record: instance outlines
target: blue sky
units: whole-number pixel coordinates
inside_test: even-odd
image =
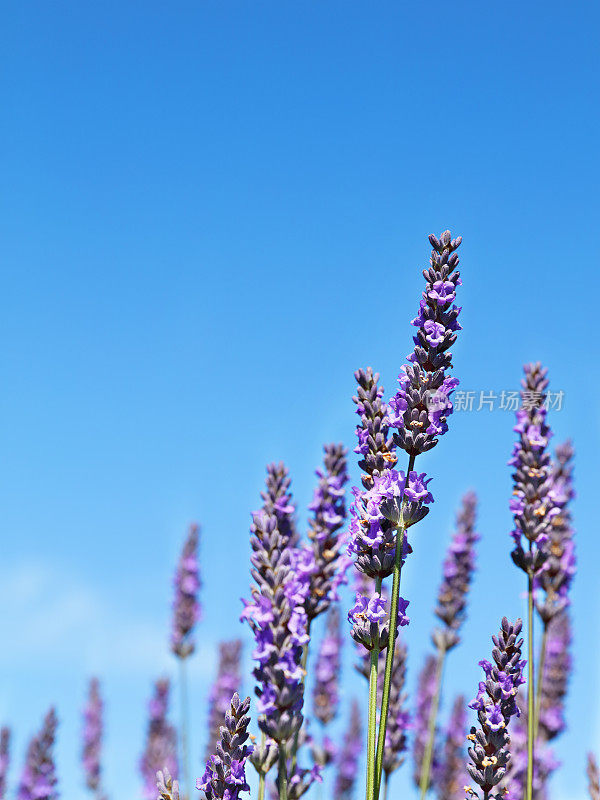
[[[5,3],[2,29],[2,228],[0,492],[3,536],[3,646],[0,718],[14,726],[19,769],[26,741],[51,701],[61,717],[59,763],[64,796],[84,797],[78,766],[79,713],[87,675],[100,674],[107,699],[106,785],[112,797],[138,797],[136,771],[151,680],[174,667],[166,651],[173,562],[190,519],[201,522],[205,613],[192,685],[194,753],[204,748],[206,686],[214,671],[216,642],[224,636],[247,635],[237,621],[240,596],[248,592],[248,512],[257,507],[266,462],[283,458],[290,468],[303,522],[323,441],[339,440],[354,447],[353,370],[372,364],[390,392],[407,352],[429,250],[426,234],[450,228],[461,235],[463,330],[455,350],[456,373],[464,388],[478,392],[516,389],[523,361],[540,359],[549,367],[553,389],[565,391],[564,408],[551,417],[558,441],[571,435],[577,448],[577,521],[580,570],[574,594],[576,665],[570,698],[570,729],[556,749],[565,766],[555,782],[555,797],[576,800],[584,794],[584,751],[600,747],[597,653],[598,624],[595,477],[599,436],[595,309],[598,202],[598,5],[591,3],[420,4],[324,2]],[[440,565],[459,497],[470,486],[480,493],[481,553],[463,645],[450,660],[446,700],[459,690],[472,695],[498,619],[523,613],[522,580],[509,558],[511,414],[499,410],[455,414],[450,432],[421,465],[432,477],[436,503],[414,536],[415,552],[406,570],[403,594],[410,599],[410,685],[426,652]],[[346,669],[345,698],[365,689]],[[398,791],[408,784],[407,768],[396,780]]]

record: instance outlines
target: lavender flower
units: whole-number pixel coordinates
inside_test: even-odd
[[[158,771],[156,776],[157,780],[156,783],[158,791],[158,796],[157,800],[180,800],[179,787],[178,781],[173,779],[168,770],[168,769]]]
[[[255,635],[256,645],[253,656],[258,663],[253,673],[257,680],[256,693],[258,697],[259,727],[269,737],[279,743],[285,742],[296,734],[302,725],[303,685],[302,650],[308,639],[305,607],[306,591],[310,586],[311,567],[305,563],[307,555],[310,562],[310,551],[296,549],[297,536],[293,519],[295,509],[288,490],[290,482],[285,466],[268,466],[267,488],[262,496],[264,501],[263,508],[254,514],[251,532],[252,556],[252,573],[257,585],[252,588],[252,599],[245,602],[242,619],[247,619]]]
[[[0,731],[0,800],[4,799],[6,788],[6,782],[9,765],[10,732],[10,731],[7,727],[3,727]]]
[[[464,787],[469,779],[464,766],[465,758],[465,741],[467,726],[466,701],[464,697],[459,695],[454,701],[444,736],[442,752],[440,762],[433,778],[434,787],[439,800],[464,800],[465,795]]]
[[[536,607],[545,625],[567,608],[570,602],[569,592],[576,569],[576,564],[570,510],[569,506],[575,495],[573,487],[572,470],[573,449],[569,441],[556,447],[556,457],[551,474],[548,495],[553,507],[553,513],[548,530],[549,542],[546,548],[546,559],[534,582]]]
[[[176,732],[174,727],[169,723],[167,718],[169,699],[169,682],[166,678],[155,682],[153,695],[148,705],[149,715],[145,749],[139,764],[142,777],[144,782],[143,795],[146,800],[156,800],[156,780],[157,772],[166,770],[172,775],[177,775],[178,767],[176,752]]]
[[[197,525],[191,525],[180,558],[174,581],[175,595],[173,606],[173,620],[171,642],[171,648],[174,654],[183,659],[194,653],[193,629],[200,616],[199,606],[197,597],[200,586],[198,559],[198,542],[199,530]]]
[[[340,615],[337,607],[331,607],[328,613],[326,631],[318,653],[315,672],[315,681],[313,693],[313,714],[324,725],[330,723],[336,715],[338,709],[339,697],[338,683],[339,679],[341,650],[343,641],[340,630]]]
[[[484,660],[479,662],[484,671],[486,680],[480,683],[478,694],[469,707],[477,711],[479,727],[472,727],[468,738],[472,743],[468,751],[472,763],[467,765],[469,775],[482,789],[484,798],[501,798],[500,794],[490,795],[491,791],[498,785],[504,776],[510,760],[508,726],[512,717],[519,713],[516,702],[516,696],[520,685],[524,683],[522,673],[525,662],[520,659],[523,640],[518,638],[522,628],[522,622],[519,618],[513,625],[503,618],[499,635],[492,637],[494,648],[492,652],[494,664]],[[471,790],[473,797],[477,795]]]
[[[103,705],[100,693],[99,679],[93,678],[89,685],[88,699],[83,712],[84,725],[83,732],[83,741],[82,762],[86,779],[86,786],[100,797],[101,765],[100,761],[103,729]]]
[[[249,791],[245,773],[245,763],[252,750],[251,746],[245,744],[249,736],[247,729],[251,718],[247,715],[250,704],[249,696],[241,703],[239,696],[236,692],[231,699],[230,708],[225,717],[224,724],[221,728],[221,737],[216,746],[216,754],[209,759],[203,777],[197,781],[197,788],[205,792],[206,800],[218,799],[223,800],[238,800],[240,793]]]
[[[587,772],[589,784],[589,790],[590,800],[600,800],[600,772],[595,758],[592,753],[588,753],[588,759]]]
[[[437,659],[432,655],[428,655],[420,673],[418,677],[416,700],[416,711],[414,717],[413,764],[413,779],[415,786],[419,788],[422,780],[424,763],[429,737],[429,723],[437,685]],[[437,756],[434,752],[431,766],[431,770],[434,774],[438,768]]]
[[[400,387],[397,393],[390,401],[390,426],[397,428],[393,441],[413,458],[435,446],[438,437],[448,430],[447,419],[453,409],[450,396],[458,384],[458,380],[447,376],[446,372],[452,368],[452,360],[449,350],[456,340],[457,332],[461,327],[458,322],[460,308],[453,304],[457,287],[461,284],[460,275],[456,268],[459,262],[456,250],[462,242],[461,236],[452,241],[450,231],[445,231],[438,240],[433,234],[428,238],[433,248],[430,261],[431,267],[423,272],[426,283],[417,317],[411,323],[417,328],[414,351],[408,356],[408,364],[404,366],[398,380]]]
[[[368,650],[382,650],[387,647],[389,640],[389,628],[388,613],[386,609],[386,601],[381,594],[376,592],[369,598],[357,592],[355,598],[355,604],[348,613],[348,620],[352,624],[351,635],[354,640]],[[408,625],[409,619],[405,613],[410,602],[399,598],[397,625],[402,626]]]
[[[364,488],[368,490],[372,488],[374,476],[381,475],[384,470],[393,469],[397,462],[394,445],[389,434],[389,426],[388,407],[382,400],[384,390],[382,386],[378,385],[379,373],[373,373],[373,368],[369,367],[365,370],[360,369],[354,373],[358,386],[357,395],[352,399],[357,406],[356,413],[360,416],[361,424],[356,430],[358,442],[355,452],[361,454],[362,458],[358,463],[360,468],[366,473],[362,478]]]
[[[438,650],[448,651],[460,642],[458,631],[465,617],[466,599],[475,565],[474,545],[480,539],[475,531],[475,520],[477,499],[474,493],[470,492],[463,497],[461,509],[457,516],[456,529],[446,556],[443,567],[443,577],[438,596],[438,602],[435,612],[444,625],[443,629],[438,628],[432,636]]]
[[[242,644],[240,640],[233,640],[220,643],[219,648],[219,660],[217,676],[209,695],[209,735],[208,739],[206,761],[210,758],[219,739],[221,725],[230,706],[232,696],[240,687],[242,681],[241,676],[240,665]]]
[[[54,748],[57,724],[57,719],[54,708],[51,708],[44,719],[42,727],[38,734],[32,738],[28,747],[25,764],[17,794],[17,800],[57,800],[58,794],[56,787],[57,781],[54,760]]]
[[[316,472],[319,481],[309,508],[314,513],[309,525],[309,536],[312,546],[314,564],[305,606],[309,622],[328,608],[332,600],[337,599],[337,589],[340,583],[345,580],[347,558],[344,552],[346,538],[340,534],[346,518],[345,495],[344,487],[348,479],[347,473],[346,456],[347,452],[343,445],[329,444],[324,447],[325,452],[323,469]]]
[[[407,746],[407,735],[410,722],[410,715],[406,708],[407,696],[404,690],[406,678],[407,648],[405,644],[400,641],[396,643],[395,654],[392,670],[388,718],[384,753],[383,758],[383,770],[386,776],[386,780],[404,763]],[[378,692],[382,694],[383,684],[383,670],[381,665],[379,671],[379,681]]]
[[[513,513],[514,527],[511,535],[515,544],[511,555],[516,565],[531,576],[535,575],[541,568],[547,556],[545,546],[548,541],[552,518],[556,512],[551,492],[552,486],[551,460],[547,450],[548,442],[552,434],[546,422],[546,410],[544,405],[548,383],[546,370],[538,363],[525,365],[521,392],[522,406],[516,413],[517,423],[514,429],[519,435],[509,464],[516,468],[513,474],[514,488],[511,509]],[[523,537],[528,545],[523,547]]]
[[[362,752],[362,741],[363,737],[360,710],[357,700],[352,700],[351,713],[348,727],[344,736],[342,747],[338,756],[336,777],[333,794],[334,800],[351,800],[357,776],[360,757]]]

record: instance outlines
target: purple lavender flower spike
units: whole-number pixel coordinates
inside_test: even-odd
[[[334,800],[352,800],[353,794],[358,772],[359,763],[363,746],[363,736],[360,709],[357,700],[352,701],[350,720],[344,737],[342,747],[338,756],[337,765],[337,772],[333,794]]]
[[[552,434],[546,422],[546,410],[544,406],[548,383],[546,370],[537,363],[525,365],[521,394],[522,406],[516,413],[517,424],[514,429],[518,436],[509,464],[515,468],[513,475],[514,487],[511,509],[513,513],[514,527],[511,535],[515,544],[511,555],[516,565],[531,576],[535,575],[541,568],[547,556],[545,545],[548,541],[552,518],[557,513],[552,498],[552,470],[550,456],[547,451],[547,445]]]
[[[569,593],[576,570],[576,564],[570,506],[575,494],[573,487],[572,462],[574,453],[571,443],[567,441],[556,448],[556,456],[551,475],[548,495],[554,512],[551,517],[548,531],[549,541],[545,549],[547,557],[534,582],[535,598],[535,605],[545,625],[567,608],[570,602]]]
[[[394,661],[392,670],[387,729],[383,761],[383,769],[387,782],[393,772],[400,768],[404,762],[407,748],[407,737],[410,721],[410,715],[406,708],[407,696],[404,690],[406,678],[407,648],[403,641],[398,641],[396,644]],[[383,687],[383,666],[384,658],[381,656],[381,664],[379,672],[379,695]]]
[[[157,800],[180,800],[179,785],[177,780],[174,780],[167,769],[163,770],[159,770],[156,775],[156,784],[158,791],[158,796]]]
[[[220,643],[219,648],[219,659],[217,677],[211,689],[209,696],[209,734],[207,747],[206,762],[211,757],[220,735],[220,728],[231,703],[231,698],[235,692],[239,690],[242,681],[241,674],[241,656],[242,644],[240,640],[233,640]]]
[[[10,730],[6,727],[2,727],[0,731],[0,800],[4,799],[6,788],[6,782],[10,758]]]
[[[362,476],[363,487],[368,491],[373,485],[373,477],[380,474],[385,470],[395,468],[397,461],[394,445],[389,434],[389,424],[388,407],[382,399],[384,391],[383,387],[378,384],[379,374],[374,372],[369,366],[366,370],[357,370],[354,374],[358,386],[357,395],[352,398],[357,407],[356,413],[360,416],[361,423],[356,430],[359,444],[354,450],[363,457],[358,463],[360,468],[366,474]]]
[[[487,680],[480,682],[478,694],[469,707],[477,711],[479,727],[472,727],[468,738],[472,744],[468,750],[471,761],[467,766],[470,777],[482,789],[484,798],[501,800],[501,793],[490,794],[504,778],[511,756],[509,749],[510,741],[508,729],[511,718],[519,713],[515,697],[524,681],[522,674],[525,663],[521,658],[522,639],[518,638],[522,628],[522,622],[519,618],[513,625],[503,618],[499,635],[492,637],[494,648],[492,652],[493,664],[484,660],[480,662]],[[470,790],[471,797],[479,797],[474,790]]]
[[[560,615],[553,618],[548,627],[546,649],[541,688],[539,726],[538,734],[543,741],[551,741],[564,731],[565,727],[564,707],[568,684],[572,668],[572,659],[570,654],[571,636],[571,627],[568,612],[564,611]]]
[[[357,592],[355,599],[355,604],[348,613],[348,620],[352,625],[351,634],[353,639],[369,651],[376,649],[380,651],[387,647],[389,639],[389,622],[385,599],[381,594],[376,592],[369,597],[364,596]],[[409,624],[409,619],[405,613],[410,602],[399,597],[397,625],[401,627]]]
[[[443,565],[443,578],[440,588],[435,613],[445,627],[434,630],[433,640],[438,650],[448,651],[459,643],[459,630],[465,618],[466,600],[475,566],[475,558],[474,547],[479,538],[475,530],[475,521],[477,500],[475,493],[469,492],[463,497],[461,509],[457,516],[456,528]]]
[[[465,761],[465,740],[467,729],[466,699],[462,696],[457,696],[453,704],[444,737],[440,762],[433,779],[433,784],[439,800],[464,800],[465,794],[464,787],[469,779],[464,765]]]
[[[592,753],[588,753],[588,762],[587,767],[588,785],[590,800],[600,800],[600,773],[596,759]]]
[[[87,702],[83,711],[84,726],[83,731],[83,739],[82,762],[86,779],[86,785],[99,799],[101,796],[101,753],[103,729],[103,705],[100,693],[100,686],[97,678],[93,678],[90,682]]]
[[[169,701],[169,680],[161,679],[155,682],[153,695],[148,705],[149,715],[145,749],[139,763],[140,770],[143,781],[143,797],[147,800],[156,800],[156,780],[157,772],[167,770],[170,775],[177,775],[178,767],[176,751],[177,741],[175,728],[170,724],[167,718]]]
[[[173,620],[171,642],[171,648],[173,653],[180,658],[186,658],[194,652],[193,629],[200,616],[200,610],[197,597],[200,586],[198,558],[198,544],[199,530],[197,525],[193,524],[190,529],[181,554],[174,581],[175,593],[173,608]]]
[[[332,601],[337,599],[337,589],[341,582],[345,581],[347,558],[345,553],[346,539],[341,532],[346,518],[345,491],[344,487],[348,479],[347,473],[346,450],[342,444],[329,444],[324,447],[325,452],[323,469],[316,472],[319,481],[309,508],[314,513],[309,525],[309,538],[311,542],[313,554],[313,566],[310,582],[310,589],[306,597],[305,606],[309,622],[327,609]]]
[[[411,322],[417,329],[414,351],[408,356],[408,362],[403,368],[398,380],[400,388],[390,402],[389,425],[398,429],[394,436],[394,443],[408,453],[412,458],[434,447],[438,441],[438,437],[448,431],[447,418],[453,411],[450,396],[458,384],[458,380],[447,375],[452,366],[450,350],[460,329],[458,318],[461,309],[453,304],[457,287],[462,283],[457,268],[459,261],[456,251],[462,240],[461,236],[452,240],[450,232],[446,230],[439,239],[431,234],[429,238],[433,249],[430,260],[430,269],[422,271],[426,283],[417,317]]]
[[[197,788],[205,792],[206,800],[238,800],[241,793],[249,791],[245,773],[245,764],[253,748],[246,744],[249,737],[247,729],[250,721],[248,714],[250,703],[249,696],[242,703],[237,692],[232,698],[221,729],[221,737],[216,746],[216,754],[209,758],[203,777],[197,781]]]
[[[17,794],[17,800],[57,800],[58,794],[56,787],[57,781],[54,760],[54,747],[57,727],[58,723],[54,708],[51,708],[44,719],[41,731],[31,739],[28,747],[25,764]]]
[[[337,713],[339,701],[339,680],[341,652],[343,641],[340,630],[340,617],[339,610],[335,606],[330,608],[327,617],[326,630],[317,657],[315,673],[315,681],[313,693],[313,715],[325,726],[332,721]]]
[[[428,655],[420,673],[418,679],[416,701],[416,709],[414,717],[413,764],[413,781],[416,787],[420,787],[424,762],[429,736],[429,722],[437,683],[436,679],[437,665],[437,659],[432,655]],[[434,750],[431,768],[431,773],[435,774],[438,768],[437,755]]]
[[[303,720],[303,677],[302,656],[304,644],[308,641],[307,629],[308,621],[304,606],[312,572],[310,549],[296,548],[297,538],[294,523],[294,508],[289,491],[290,483],[285,466],[268,466],[267,489],[262,495],[264,503],[262,509],[254,514],[251,530],[252,575],[257,584],[252,589],[252,599],[246,602],[242,617],[248,621],[254,633],[256,645],[253,656],[257,663],[253,673],[257,680],[256,693],[258,697],[258,725],[267,736],[279,743],[286,742],[299,731]]]

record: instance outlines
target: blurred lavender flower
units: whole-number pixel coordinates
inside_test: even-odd
[[[173,606],[173,618],[171,642],[171,648],[174,654],[183,659],[194,653],[193,629],[200,616],[200,610],[197,597],[200,586],[198,558],[198,542],[199,530],[197,525],[193,524],[189,527],[189,532],[182,551],[174,579],[175,595]]]
[[[445,732],[442,745],[440,762],[432,779],[438,800],[464,800],[465,794],[464,787],[469,779],[465,766],[465,740],[467,728],[466,699],[462,696],[457,696],[454,701]]]
[[[429,736],[429,722],[431,715],[432,707],[437,685],[437,659],[432,655],[428,655],[418,677],[416,700],[416,708],[414,716],[413,765],[413,781],[416,787],[420,787],[422,779],[422,774]],[[437,756],[434,751],[430,770],[435,774],[438,768]]]
[[[358,386],[357,393],[352,399],[357,406],[356,412],[360,417],[361,423],[356,429],[358,444],[354,451],[363,457],[358,463],[360,468],[366,473],[362,478],[363,487],[368,491],[373,485],[373,477],[380,474],[385,470],[394,468],[397,462],[394,445],[389,434],[389,426],[388,407],[382,399],[384,391],[383,387],[378,384],[379,374],[374,372],[369,366],[366,370],[359,369],[354,374]]]
[[[31,739],[27,751],[25,764],[17,794],[17,800],[57,800],[58,794],[56,787],[57,782],[54,759],[54,748],[57,725],[57,719],[54,708],[51,708],[44,719],[42,727],[38,734]]]
[[[156,783],[158,791],[158,796],[157,800],[179,800],[180,798],[178,781],[173,779],[167,768],[163,771],[158,771],[156,776],[157,780]]]
[[[490,794],[503,778],[510,759],[508,726],[512,717],[519,714],[516,699],[519,687],[524,683],[522,673],[525,662],[520,659],[523,640],[518,638],[522,628],[522,622],[519,618],[513,625],[503,618],[499,635],[492,637],[494,648],[492,652],[494,664],[484,660],[479,662],[485,674],[486,680],[479,683],[478,695],[469,707],[477,711],[479,727],[472,727],[468,738],[472,743],[468,750],[471,762],[467,767],[470,776],[482,789],[484,798],[502,798],[501,794]],[[471,796],[477,797],[476,791],[470,790]]]
[[[407,660],[407,648],[403,641],[397,641],[395,651],[395,656],[392,669],[388,718],[384,753],[383,758],[383,767],[386,783],[390,777],[405,761],[405,753],[407,749],[407,737],[410,721],[410,715],[406,708],[407,696],[404,690],[406,678]],[[379,695],[383,692],[383,668],[379,669]]]
[[[461,284],[460,275],[456,268],[459,262],[456,252],[462,241],[461,236],[452,241],[450,231],[445,231],[438,240],[433,234],[429,237],[432,249],[429,269],[422,272],[427,284],[421,300],[419,313],[412,323],[418,330],[414,340],[415,347],[398,379],[401,388],[389,402],[389,425],[398,429],[393,439],[395,444],[406,451],[412,458],[436,446],[438,437],[448,431],[447,418],[453,411],[450,396],[458,384],[458,379],[447,376],[445,372],[452,368],[452,361],[449,349],[456,340],[457,332],[461,328],[457,320],[461,309],[453,304],[457,287]]]
[[[589,784],[588,784],[590,800],[600,800],[600,773],[596,759],[592,753],[588,753],[588,758],[587,773]]]
[[[216,746],[216,754],[209,758],[203,777],[197,781],[197,788],[205,792],[206,800],[238,800],[240,793],[249,791],[245,773],[246,760],[252,751],[252,747],[246,744],[249,736],[247,730],[250,720],[248,713],[250,702],[249,696],[242,703],[236,692],[231,699],[230,708],[226,714],[220,734],[220,740]]]
[[[362,742],[363,738],[360,709],[358,703],[354,698],[352,702],[349,724],[344,736],[343,743],[337,759],[337,772],[333,794],[334,800],[352,800],[362,749]]]
[[[317,616],[327,610],[332,600],[337,600],[337,589],[341,583],[345,581],[345,574],[349,561],[345,552],[346,538],[341,532],[346,518],[345,493],[344,487],[348,479],[347,473],[346,450],[342,444],[329,444],[324,447],[325,452],[323,469],[316,471],[319,481],[309,508],[314,515],[309,523],[309,537],[312,546],[314,565],[310,580],[310,587],[305,603],[309,624]]]
[[[239,690],[242,682],[241,673],[241,653],[242,645],[241,640],[233,640],[220,643],[219,648],[219,659],[217,677],[211,689],[209,696],[209,733],[207,747],[206,762],[211,757],[220,735],[220,729],[231,703],[231,699],[234,693]]]
[[[2,727],[0,731],[0,800],[4,799],[6,788],[6,783],[9,766],[10,750],[10,730],[6,727]]]
[[[340,629],[340,615],[337,607],[331,607],[327,616],[326,630],[318,653],[315,670],[315,682],[313,692],[313,714],[324,726],[333,720],[337,713],[339,700],[339,691],[338,687],[340,668],[341,650],[343,642]]]
[[[86,779],[86,786],[99,797],[101,796],[101,752],[103,729],[103,705],[100,693],[100,686],[97,678],[93,678],[89,683],[88,699],[83,711],[83,721],[84,719],[82,762]]]
[[[564,731],[565,727],[564,709],[568,683],[572,668],[572,660],[570,652],[571,640],[571,626],[568,612],[564,611],[559,615],[554,617],[548,626],[545,658],[544,662],[540,695],[539,727],[538,734],[543,741],[551,741]]]
[[[156,776],[158,771],[167,771],[172,775],[177,775],[178,767],[176,751],[176,732],[174,727],[169,723],[167,718],[169,699],[169,680],[161,679],[155,682],[153,695],[148,705],[149,717],[145,749],[139,764],[141,774],[144,782],[143,793],[145,800],[156,800]]]
[[[443,565],[443,577],[438,596],[438,601],[435,613],[445,626],[434,630],[433,639],[438,650],[448,651],[459,643],[459,630],[464,620],[466,612],[466,599],[475,566],[474,546],[479,537],[475,530],[475,522],[477,499],[475,493],[469,492],[462,498],[462,506],[456,518],[456,528]]]

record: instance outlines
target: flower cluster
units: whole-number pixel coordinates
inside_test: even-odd
[[[140,771],[144,782],[143,795],[146,800],[156,800],[156,775],[159,770],[167,770],[171,775],[176,775],[178,771],[177,754],[176,755],[177,741],[175,728],[167,720],[170,687],[168,679],[161,679],[155,682],[153,695],[148,705],[149,717],[145,748],[140,761]]]
[[[174,654],[181,658],[186,658],[194,652],[195,646],[192,636],[194,626],[199,619],[200,611],[197,597],[200,586],[198,559],[198,542],[199,530],[197,525],[193,524],[190,529],[181,554],[174,580],[175,596],[173,606],[173,619],[171,641],[171,648]]]
[[[166,767],[164,770],[158,770],[156,777],[156,783],[158,791],[158,796],[157,800],[180,800],[179,787],[178,781],[173,779]]]
[[[58,723],[55,711],[52,707],[44,719],[40,732],[31,739],[27,750],[25,766],[21,778],[17,793],[17,800],[57,800],[58,794],[56,787],[57,782],[54,759],[54,747],[57,727]]]
[[[348,613],[348,619],[352,626],[351,633],[353,639],[369,651],[376,649],[380,651],[387,647],[389,638],[389,628],[388,613],[386,609],[386,602],[383,596],[377,592],[368,597],[357,592],[355,598],[355,604]],[[408,625],[409,619],[405,613],[410,602],[399,597],[397,627]]]
[[[416,709],[414,717],[413,762],[413,781],[416,788],[420,787],[423,774],[424,761],[429,738],[429,722],[437,686],[437,660],[434,655],[429,654],[427,657],[418,677],[416,700]],[[436,753],[434,751],[430,774],[435,774],[438,768]]]
[[[245,743],[250,738],[247,730],[250,720],[248,713],[250,702],[249,696],[242,703],[236,692],[231,699],[230,706],[220,730],[220,740],[216,745],[216,754],[209,758],[203,777],[197,781],[197,788],[204,792],[207,800],[238,800],[240,793],[249,791],[245,773],[245,764],[253,748]]]
[[[384,392],[383,387],[379,385],[379,374],[374,372],[369,366],[366,370],[359,369],[354,374],[358,386],[357,395],[352,398],[357,407],[356,413],[360,416],[361,423],[356,429],[358,441],[355,451],[363,457],[358,463],[361,470],[365,473],[362,477],[362,482],[365,489],[373,488],[373,476],[379,475],[385,470],[394,468],[397,462],[394,445],[389,434],[389,426],[388,407],[382,399]]]
[[[547,448],[551,432],[546,420],[547,411],[544,405],[548,383],[546,370],[538,363],[525,365],[521,392],[522,406],[516,413],[517,424],[513,428],[518,435],[509,464],[514,467],[513,479],[514,487],[511,509],[515,525],[511,534],[515,545],[511,555],[516,565],[532,576],[540,570],[547,556],[546,545],[552,518],[556,512],[551,493],[552,485],[551,460]],[[524,548],[523,537],[527,543]]]
[[[362,741],[363,737],[360,708],[357,701],[353,699],[352,703],[349,724],[344,736],[343,743],[337,759],[337,771],[333,794],[334,800],[351,800],[358,773],[359,762],[363,746]]]
[[[90,682],[87,702],[83,712],[84,725],[83,730],[83,743],[82,760],[87,786],[93,792],[100,794],[101,774],[101,762],[100,762],[103,728],[103,705],[100,693],[99,681],[94,677]]]
[[[0,800],[4,799],[6,787],[6,780],[9,766],[10,730],[6,727],[2,727],[0,730]]]
[[[319,480],[309,508],[313,515],[310,521],[308,535],[312,545],[314,567],[310,582],[310,590],[307,595],[305,606],[309,622],[322,612],[326,611],[332,601],[337,599],[337,588],[344,579],[346,563],[346,556],[344,550],[345,538],[340,534],[346,518],[345,493],[344,487],[348,479],[346,457],[347,452],[342,444],[331,444],[324,447],[325,452],[323,469],[315,471]]]
[[[468,738],[472,743],[468,750],[471,761],[467,766],[470,777],[482,788],[485,798],[498,785],[504,776],[510,759],[508,727],[511,717],[519,713],[516,701],[519,686],[524,683],[522,672],[526,662],[520,659],[523,640],[518,638],[522,628],[522,622],[519,618],[513,625],[504,617],[498,636],[492,637],[494,648],[492,652],[494,664],[484,660],[479,662],[485,674],[486,681],[480,682],[477,696],[469,707],[477,711],[479,727],[472,727]]]
[[[412,323],[418,330],[414,338],[414,348],[398,379],[400,389],[390,401],[389,424],[398,430],[394,435],[394,442],[412,457],[431,449],[437,444],[437,437],[448,431],[447,418],[453,411],[450,396],[458,384],[458,380],[447,375],[452,366],[450,350],[461,327],[457,321],[461,309],[454,304],[457,287],[461,284],[460,275],[456,268],[459,262],[456,252],[462,240],[461,236],[452,240],[450,232],[446,230],[439,239],[433,235],[429,237],[432,249],[429,269],[422,271],[426,284],[420,305],[419,313]]]
[[[450,650],[460,642],[458,631],[464,620],[467,595],[475,566],[475,558],[474,547],[479,538],[475,530],[475,522],[477,499],[474,493],[470,492],[463,497],[461,509],[457,516],[456,530],[454,534],[443,565],[443,577],[439,592],[435,613],[445,626],[434,631],[433,638],[438,650]]]
[[[326,631],[319,650],[315,670],[315,682],[313,692],[313,714],[324,725],[330,723],[337,714],[339,699],[339,681],[341,650],[343,642],[340,630],[340,617],[339,610],[334,606],[329,611],[327,617]]]
[[[217,676],[209,695],[209,731],[206,760],[208,761],[213,752],[220,735],[220,728],[231,702],[231,698],[235,692],[239,690],[242,681],[241,674],[241,656],[242,644],[240,640],[233,640],[220,643],[219,648],[219,659]]]
[[[433,782],[438,800],[464,800],[465,795],[464,787],[468,779],[465,767],[465,740],[467,724],[466,707],[466,699],[462,696],[457,696],[453,704],[445,732],[440,760],[433,777]]]

